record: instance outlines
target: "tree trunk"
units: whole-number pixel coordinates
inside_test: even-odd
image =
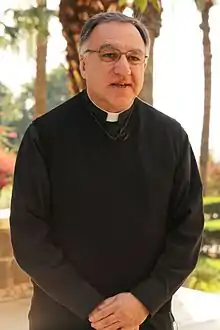
[[[68,64],[68,74],[70,78],[71,85],[70,86],[70,90],[75,94],[81,91],[85,86],[85,82],[82,78],[79,71],[78,45],[80,32],[86,20],[90,17],[101,12],[112,11],[122,11],[125,7],[120,7],[117,0],[87,0],[83,1],[79,0],[61,0],[60,5],[59,15],[59,19],[62,25],[63,29],[63,35],[67,42],[66,57]]]
[[[147,70],[146,68],[145,75],[144,84],[141,92],[139,96],[141,99],[150,104],[153,104],[153,58],[154,48],[155,38],[159,36],[160,32],[161,24],[161,19],[162,9],[160,10],[156,10],[152,4],[150,1],[145,11],[142,15],[142,21],[148,29],[150,37],[151,43],[150,52],[149,56]],[[162,8],[161,5],[161,0],[160,3],[160,8]]]
[[[145,71],[143,88],[142,89],[139,96],[142,100],[152,105],[153,103],[153,60],[154,44],[156,36],[153,30],[149,30],[149,32],[151,43],[149,57],[146,71]]]
[[[40,116],[45,113],[46,113],[46,97],[47,99],[46,90],[46,69],[47,47],[47,36],[45,35],[41,32],[37,32],[36,53],[37,51],[36,60],[36,74],[34,90],[35,100],[35,105],[34,116],[35,118]],[[37,0],[37,3],[38,7],[46,7],[46,0]]]
[[[200,26],[203,32],[203,43],[204,65],[204,107],[203,124],[201,140],[200,159],[200,170],[203,186],[204,195],[206,195],[207,189],[207,171],[209,155],[209,139],[210,119],[211,97],[211,59],[212,57],[211,52],[211,48],[209,36],[210,29],[209,22],[209,11],[212,6],[211,2],[206,4],[205,8],[202,12],[202,22]]]

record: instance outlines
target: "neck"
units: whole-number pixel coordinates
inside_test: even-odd
[[[87,89],[87,94],[91,102],[98,108],[103,111],[107,113],[117,113],[119,114],[123,112],[128,110],[132,105],[133,103],[127,108],[123,109],[114,109],[114,107],[113,107],[109,109],[104,109],[104,107],[103,107],[96,102],[93,97],[89,94],[88,90]]]

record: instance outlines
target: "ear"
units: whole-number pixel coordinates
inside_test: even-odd
[[[82,56],[80,56],[79,61],[79,67],[82,78],[85,79],[86,77],[85,61],[85,58]]]
[[[144,63],[144,71],[146,71],[148,64],[148,62],[149,58],[147,58]]]

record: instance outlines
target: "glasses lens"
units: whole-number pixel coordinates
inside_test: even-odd
[[[143,53],[134,51],[129,51],[127,54],[127,59],[129,63],[133,65],[143,63],[145,59],[145,57]]]
[[[118,50],[110,48],[106,49],[104,49],[100,50],[100,57],[102,61],[109,62],[114,62],[118,60],[120,56],[120,52]]]

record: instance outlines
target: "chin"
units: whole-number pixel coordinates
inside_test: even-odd
[[[112,106],[113,109],[114,107],[114,110],[119,112],[125,110],[127,110],[129,107],[130,109],[130,107],[132,103],[132,100],[131,102],[125,101],[127,102],[117,102],[117,100],[113,100],[115,101],[111,102]]]
[[[133,102],[135,97],[134,95],[115,95],[109,98],[109,104],[111,104],[119,109],[123,110],[129,108]]]

